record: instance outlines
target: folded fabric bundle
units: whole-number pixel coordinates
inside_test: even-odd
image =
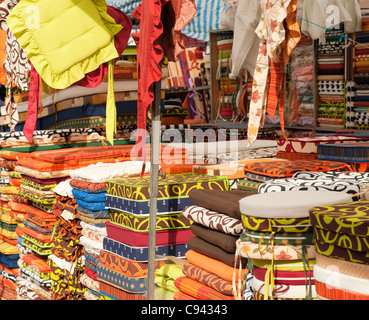
[[[87,202],[104,202],[105,200],[105,198],[106,192],[94,193],[87,192],[73,188],[72,191],[73,196],[77,199],[80,200]]]
[[[109,164],[101,163],[93,164],[89,166],[79,169],[72,171],[70,175],[72,179],[76,180],[80,180],[93,183],[103,183],[110,179],[125,177],[136,176],[141,174],[143,163],[142,161],[127,161],[123,162]],[[150,170],[150,166],[146,164],[144,173],[148,173]]]
[[[236,249],[236,240],[239,238],[238,235],[231,235],[217,230],[211,229],[200,224],[195,222],[193,222],[190,227],[190,228],[194,235],[208,242],[221,248],[225,251],[229,253],[234,253]]]
[[[119,300],[147,300],[146,293],[130,293],[114,286],[106,282],[100,282],[99,284],[100,288],[100,292],[101,296],[100,300],[108,299]]]
[[[107,194],[105,200],[105,207],[108,209],[114,209],[112,211],[118,211],[131,214],[143,216],[149,216],[150,210],[150,200],[134,200],[126,198],[118,197]],[[177,212],[179,213],[183,211],[186,207],[194,204],[189,197],[179,197],[177,198],[166,198],[157,200],[157,213],[161,215],[164,214],[172,214]]]
[[[264,162],[262,161],[256,160],[253,162],[246,164],[244,168],[246,174],[248,172],[252,173],[266,176],[272,178],[281,178],[290,177],[298,171],[351,171],[350,167],[346,163],[324,160],[318,160],[280,160]]]
[[[323,255],[328,255],[339,259],[361,263],[367,263],[369,260],[369,252],[365,238],[369,235],[368,221],[369,203],[366,201],[356,201],[358,202],[321,206],[311,208],[310,213],[310,218],[311,222],[314,227],[314,234],[317,240],[316,245],[317,252]]]
[[[144,247],[148,246],[149,240],[149,231],[141,232],[143,231],[138,232],[124,227],[111,222],[112,221],[107,221],[106,224],[107,230],[107,234],[108,238],[133,246],[140,247],[140,246]],[[156,231],[156,244],[159,246],[173,245],[180,244],[184,244],[194,235],[188,227],[183,229],[176,229],[160,230]]]
[[[242,232],[243,226],[242,228],[242,223],[240,219],[236,219],[228,215],[209,210],[199,206],[194,206],[187,207],[183,212],[183,215],[192,221],[199,223],[205,226],[215,230],[221,231],[228,234],[234,235],[238,235]]]
[[[285,191],[302,191],[323,190],[348,193],[348,194],[355,195],[359,193],[363,183],[352,181],[338,180],[340,179],[332,180],[307,180],[295,178],[287,178],[283,179],[275,179],[262,183],[257,191],[260,193],[278,192]]]
[[[81,206],[77,204],[76,211],[79,214],[83,216],[99,219],[109,219],[109,211],[107,210],[92,210],[82,207]]]
[[[225,295],[193,279],[186,277],[181,277],[176,279],[174,283],[177,288],[184,293],[192,296],[197,299],[202,300],[235,300],[234,296]]]
[[[105,237],[103,241],[103,250],[111,252],[116,254],[124,258],[137,261],[144,262],[148,262],[148,246],[142,247],[136,247],[130,246],[116,240]],[[158,246],[156,248],[156,254],[166,256],[170,255],[174,256],[178,258],[183,258],[189,249],[187,243],[183,243],[185,244],[181,244]]]
[[[184,275],[201,283],[225,295],[233,296],[232,282],[223,279],[216,275],[194,265],[190,263],[187,263],[183,266],[182,271]]]
[[[235,260],[235,253],[229,253],[225,251],[221,248],[198,237],[193,237],[188,240],[188,246],[193,250],[199,253],[203,254],[207,256],[225,263],[226,264],[230,266],[234,266]],[[242,259],[242,263],[243,267],[245,267],[247,263],[247,259]]]
[[[72,178],[69,182],[72,187],[77,189],[81,189],[86,191],[89,190],[93,192],[105,192],[106,190],[106,182],[96,183],[85,181],[73,179]]]
[[[88,202],[84,200],[76,198],[75,200],[78,206],[87,209],[91,211],[100,211],[105,210],[105,201],[100,201]]]
[[[188,197],[190,192],[194,189],[193,187],[206,189],[219,190],[229,190],[229,183],[227,178],[223,177],[203,175],[204,174],[187,173],[182,174],[167,175],[165,178],[159,179],[158,184],[159,189],[158,194],[158,199],[169,198]],[[141,178],[137,177],[107,180],[107,192],[109,195],[137,200],[148,200],[150,197],[149,187],[150,189],[150,178],[145,176]]]
[[[185,256],[188,262],[198,267],[211,273],[216,275],[226,281],[232,282],[234,272],[234,268],[222,262],[199,253],[193,250],[190,250],[186,252]],[[236,274],[235,278],[237,282],[239,278],[243,278],[245,274],[245,269],[242,269],[240,275]]]
[[[161,267],[160,268],[155,270],[155,277],[154,281],[156,285],[169,291],[174,292],[178,291],[178,289],[174,284],[175,280],[181,277],[185,277],[182,271],[182,267],[180,265],[169,263],[171,264],[166,264]]]
[[[241,214],[243,215],[261,218],[269,218],[292,219],[309,217],[309,209],[316,206],[323,205],[332,205],[340,203],[347,203],[352,202],[352,198],[349,194],[322,190],[318,191],[287,191],[275,193],[266,193],[249,196],[244,198],[239,201]]]
[[[360,162],[367,162],[368,157],[369,143],[363,142],[359,142],[355,143],[345,143],[337,145],[328,144],[324,145],[318,145],[318,159],[327,159],[343,161]]]
[[[140,232],[149,230],[149,220],[150,218],[146,215],[142,216],[140,215],[134,215],[126,213],[113,210],[109,210],[109,213],[111,222],[122,226],[131,230],[138,231]],[[185,217],[182,213],[173,214],[156,215],[156,230],[169,230],[176,229],[189,228],[191,223],[189,219]]]
[[[100,258],[100,264],[117,272],[121,273],[130,277],[140,277],[147,276],[148,270],[148,262],[142,262],[128,259],[118,255],[114,253],[103,250],[101,250],[99,260]],[[155,268],[157,269],[163,266],[166,263],[162,260],[155,260]]]
[[[323,144],[334,144],[355,141],[359,142],[368,140],[368,137],[361,136],[341,135],[327,135],[325,136],[301,137],[296,138],[292,138],[284,139],[286,138],[281,138],[277,140],[278,147],[278,151],[298,152],[305,153],[318,153],[318,145]]]

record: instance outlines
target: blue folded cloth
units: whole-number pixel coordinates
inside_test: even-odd
[[[73,188],[72,191],[73,196],[77,199],[84,200],[82,201],[89,202],[105,202],[105,198],[106,192],[97,193],[93,193],[87,192],[77,189]]]

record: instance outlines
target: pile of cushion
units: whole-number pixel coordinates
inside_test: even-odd
[[[108,236],[103,239],[103,248],[100,253],[104,257],[98,267],[98,278],[100,282],[101,291],[109,298],[122,300],[135,299],[146,299],[147,290],[146,286],[149,255],[149,232],[150,176],[138,177],[107,180],[107,188],[106,207],[109,208],[110,221],[106,223]],[[166,261],[166,257],[171,256],[182,259],[189,249],[187,242],[194,235],[190,229],[190,222],[181,212],[187,206],[193,204],[189,198],[189,192],[194,189],[205,189],[224,190],[228,188],[228,180],[224,177],[220,177],[189,173],[171,174],[159,179],[158,184],[156,234],[156,268],[159,269]],[[173,289],[173,285],[168,287],[167,282],[156,281],[156,284],[168,290]],[[109,292],[104,291],[107,286]]]
[[[319,204],[334,204],[353,201],[351,195],[345,193],[322,191],[287,191],[266,193],[248,196],[239,201],[244,229],[237,243],[237,255],[248,258],[250,263],[248,269],[253,276],[250,286],[245,289],[244,297],[257,300],[280,299],[316,299],[316,294],[313,270],[316,256],[312,228],[309,218],[309,209]]]
[[[314,272],[316,283],[316,290],[319,299],[338,300],[369,300],[368,256],[369,248],[367,243],[368,229],[369,202],[365,201],[357,201],[357,202],[318,206],[310,209],[310,218],[314,231],[315,244],[317,254],[314,268]]]
[[[190,249],[186,254],[187,263],[183,265],[182,270],[185,276],[177,279],[174,283],[179,290],[173,297],[178,300],[233,300],[235,299],[232,283],[235,259],[236,243],[243,229],[238,203],[238,200],[249,195],[247,191],[231,190],[194,190],[190,192],[190,197],[195,204],[186,208],[183,213],[186,217],[192,221],[191,227],[194,237],[190,238],[188,242]],[[247,259],[243,259],[242,266],[245,267],[247,263]]]

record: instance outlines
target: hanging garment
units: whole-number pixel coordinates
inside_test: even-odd
[[[229,77],[234,80],[239,74],[241,69],[245,69],[253,76],[258,53],[258,49],[260,44],[260,39],[255,32],[255,30],[261,18],[261,9],[260,4],[258,1],[246,0],[238,2],[234,25],[234,38],[232,50],[232,68]]]
[[[132,13],[133,17],[140,20],[140,32],[132,34],[137,46],[137,58],[138,88],[137,111],[137,129],[142,131],[137,134],[136,144],[139,145],[145,144],[146,138],[146,119],[148,110],[155,97],[153,89],[154,83],[160,81],[162,76],[161,67],[161,62],[165,51],[167,56],[170,61],[176,61],[179,53],[183,51],[183,47],[181,45],[180,32],[183,28],[192,18],[197,11],[193,0],[143,0],[139,6]],[[140,156],[146,152],[142,147],[140,151]],[[162,46],[158,43],[161,36]]]
[[[284,132],[283,110],[284,104],[284,66],[280,64],[287,63],[294,48],[299,41],[301,36],[296,18],[297,10],[297,0],[275,0],[273,1],[263,0],[260,2],[262,12],[260,21],[256,29],[256,33],[260,39],[260,43],[259,52],[255,68],[249,112],[248,141],[250,145],[256,140],[260,125],[263,125],[268,97],[268,89],[272,95],[274,94],[273,98],[269,98],[275,101],[268,109],[268,114],[274,114],[278,99],[275,95],[281,91],[280,111],[282,116],[281,122],[282,132]],[[273,82],[268,84],[268,76],[270,64],[272,67]]]
[[[307,0],[303,2],[301,28],[302,33],[309,35],[313,40],[319,39],[323,43],[325,43],[326,35],[326,28],[330,29],[335,25],[337,25],[343,22],[352,22],[353,20],[350,14],[345,7],[341,0]],[[346,6],[354,5],[354,1],[348,0]]]

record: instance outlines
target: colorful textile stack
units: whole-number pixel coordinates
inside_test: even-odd
[[[314,229],[314,236],[317,255],[314,270],[318,299],[339,300],[369,300],[369,260],[368,256],[369,249],[367,241],[368,233],[369,202],[365,201],[357,202],[318,206],[310,209],[310,219]]]
[[[329,171],[352,171],[350,166],[345,163],[325,160],[298,160],[276,159],[271,159],[268,161],[258,159],[247,163],[244,168],[246,178],[238,181],[237,184],[237,188],[241,190],[247,190],[258,191],[258,189],[262,183],[273,179],[282,178],[291,178],[296,172],[303,171],[328,172]]]
[[[350,194],[326,191],[286,191],[284,192],[275,192],[253,195],[244,198],[239,201],[242,221],[244,229],[237,243],[237,256],[249,258],[248,272],[253,276],[249,287],[245,289],[244,297],[257,300],[265,300],[316,299],[315,284],[315,279],[313,271],[316,256],[312,228],[309,218],[309,209],[317,205],[333,204],[351,202]]]
[[[174,284],[180,290],[174,294],[174,299],[181,300],[185,299],[202,300],[235,300],[234,291],[232,287],[232,279],[235,260],[236,242],[243,230],[238,201],[251,194],[245,191],[233,190],[224,191],[218,190],[203,190],[197,189],[190,192],[190,199],[196,204],[186,208],[183,213],[192,223],[190,228],[195,236],[189,239],[188,244],[191,250],[186,253],[187,263],[183,265],[182,271],[186,276],[177,279]],[[243,259],[242,264],[244,268],[247,263],[247,259]]]
[[[70,179],[59,183],[53,190],[56,196],[56,199],[53,205],[53,213],[56,217],[56,221],[54,237],[53,241],[54,245],[51,249],[51,255],[49,255],[47,263],[52,271],[52,300],[82,300],[84,295],[85,287],[81,285],[80,279],[84,265],[83,261],[84,249],[80,242],[81,232],[82,228],[76,213],[77,204],[72,194],[72,189],[69,183]]]
[[[106,223],[107,235],[103,240],[103,248],[101,252],[101,262],[98,266],[97,274],[100,285],[100,292],[105,296],[120,300],[139,300],[146,299],[146,288],[149,234],[148,230],[149,224],[149,199],[150,177],[146,176],[142,178],[124,178],[107,180],[106,208],[109,208],[110,221]],[[190,222],[182,213],[185,207],[193,204],[189,197],[189,191],[196,189],[226,190],[229,186],[227,178],[190,173],[170,174],[163,178],[159,179],[159,186],[157,207],[158,209],[156,226],[156,253],[157,257],[156,267],[161,268],[166,256],[173,256],[177,258],[184,258],[189,248],[187,242],[194,235],[190,229]]]
[[[277,156],[278,158],[294,160],[302,160],[317,159],[318,147],[316,147],[320,144],[338,144],[348,142],[355,142],[368,141],[369,138],[364,136],[344,135],[335,134],[331,135],[322,135],[309,137],[283,138],[278,139],[277,142],[278,147]]]
[[[344,43],[340,39],[340,35],[343,31],[335,30],[335,35],[329,31],[326,31],[326,43],[318,45],[317,75],[319,95],[319,103],[318,116],[317,120],[319,127],[330,128],[344,128],[345,93],[344,72],[345,66]]]
[[[353,171],[360,172],[368,172],[369,170],[368,155],[369,157],[369,142],[351,142],[353,143],[331,144],[326,144],[318,145],[318,159],[328,160],[339,161],[346,163],[352,167]]]
[[[80,221],[81,232],[80,243],[84,248],[84,269],[81,275],[81,281],[85,288],[84,298],[88,300],[96,300],[100,299],[100,288],[97,275],[97,266],[101,260],[100,251],[102,248],[103,238],[107,235],[106,224],[109,220],[109,211],[105,208],[106,186],[106,181],[112,178],[136,175],[140,175],[142,168],[142,161],[126,161],[115,163],[99,163],[71,171],[70,176],[71,177],[70,184],[72,187],[72,193],[76,203],[76,213]],[[146,167],[145,175],[149,171],[149,166]]]

